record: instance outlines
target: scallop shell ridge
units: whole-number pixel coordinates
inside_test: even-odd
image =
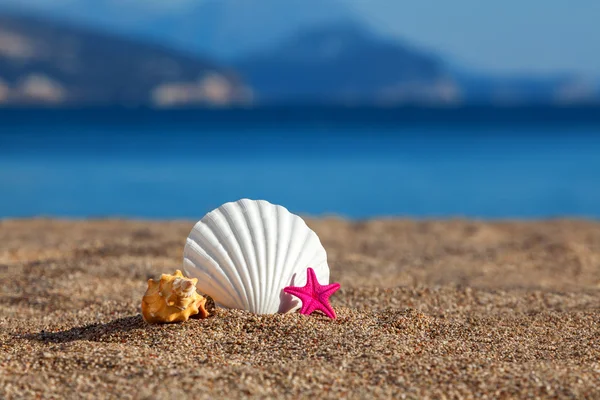
[[[306,282],[306,270],[309,266],[314,269],[320,282],[329,283],[329,270],[326,252],[315,232],[308,227],[302,218],[290,212],[284,207],[261,200],[242,199],[236,202],[227,203],[209,213],[196,224],[188,237],[184,251],[184,268],[187,274],[198,279],[197,290],[212,297],[219,306],[246,310],[260,314],[293,311],[299,307],[298,300],[283,292],[283,288],[290,285],[303,286]]]

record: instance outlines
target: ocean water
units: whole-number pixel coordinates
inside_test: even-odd
[[[0,218],[40,216],[83,217],[123,217],[161,219],[180,218],[197,219],[220,204],[242,198],[265,199],[305,215],[338,215],[355,219],[386,216],[429,218],[473,217],[478,218],[509,218],[600,217],[600,109],[483,109],[338,109],[298,108],[259,110],[192,110],[155,112],[148,110],[0,110]]]

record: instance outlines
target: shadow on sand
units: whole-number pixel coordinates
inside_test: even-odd
[[[107,337],[117,333],[126,332],[131,330],[143,328],[147,326],[141,315],[120,318],[104,324],[91,324],[79,327],[72,328],[68,330],[56,332],[48,332],[42,331],[38,333],[18,336],[21,338],[32,340],[36,340],[49,343],[63,343],[81,340],[94,341],[111,341]]]
[[[299,305],[301,303],[295,297],[289,294],[284,292],[282,288],[280,295],[280,306],[278,310],[279,313],[283,312],[283,310],[289,310]],[[295,286],[296,277],[297,273],[294,273],[289,286]]]

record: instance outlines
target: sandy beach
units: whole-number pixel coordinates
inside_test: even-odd
[[[0,398],[134,398],[138,399],[274,397],[310,398],[600,398],[600,222],[570,220],[513,222],[379,220],[355,222],[333,219],[307,219],[327,249],[332,280],[343,286],[330,300],[339,317],[334,321],[316,313],[308,317],[297,314],[260,316],[237,310],[220,310],[214,318],[170,325],[146,325],[140,314],[140,303],[148,279],[181,267],[182,248],[194,221],[152,222],[109,220],[64,221],[47,219],[0,221]]]

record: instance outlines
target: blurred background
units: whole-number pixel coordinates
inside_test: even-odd
[[[223,203],[245,197],[281,203],[297,213],[362,218],[385,216],[507,218],[600,217],[600,23],[600,2],[581,0],[575,4],[557,0],[485,2],[474,0],[437,1],[355,0],[0,0],[0,217],[69,217],[198,218]]]

